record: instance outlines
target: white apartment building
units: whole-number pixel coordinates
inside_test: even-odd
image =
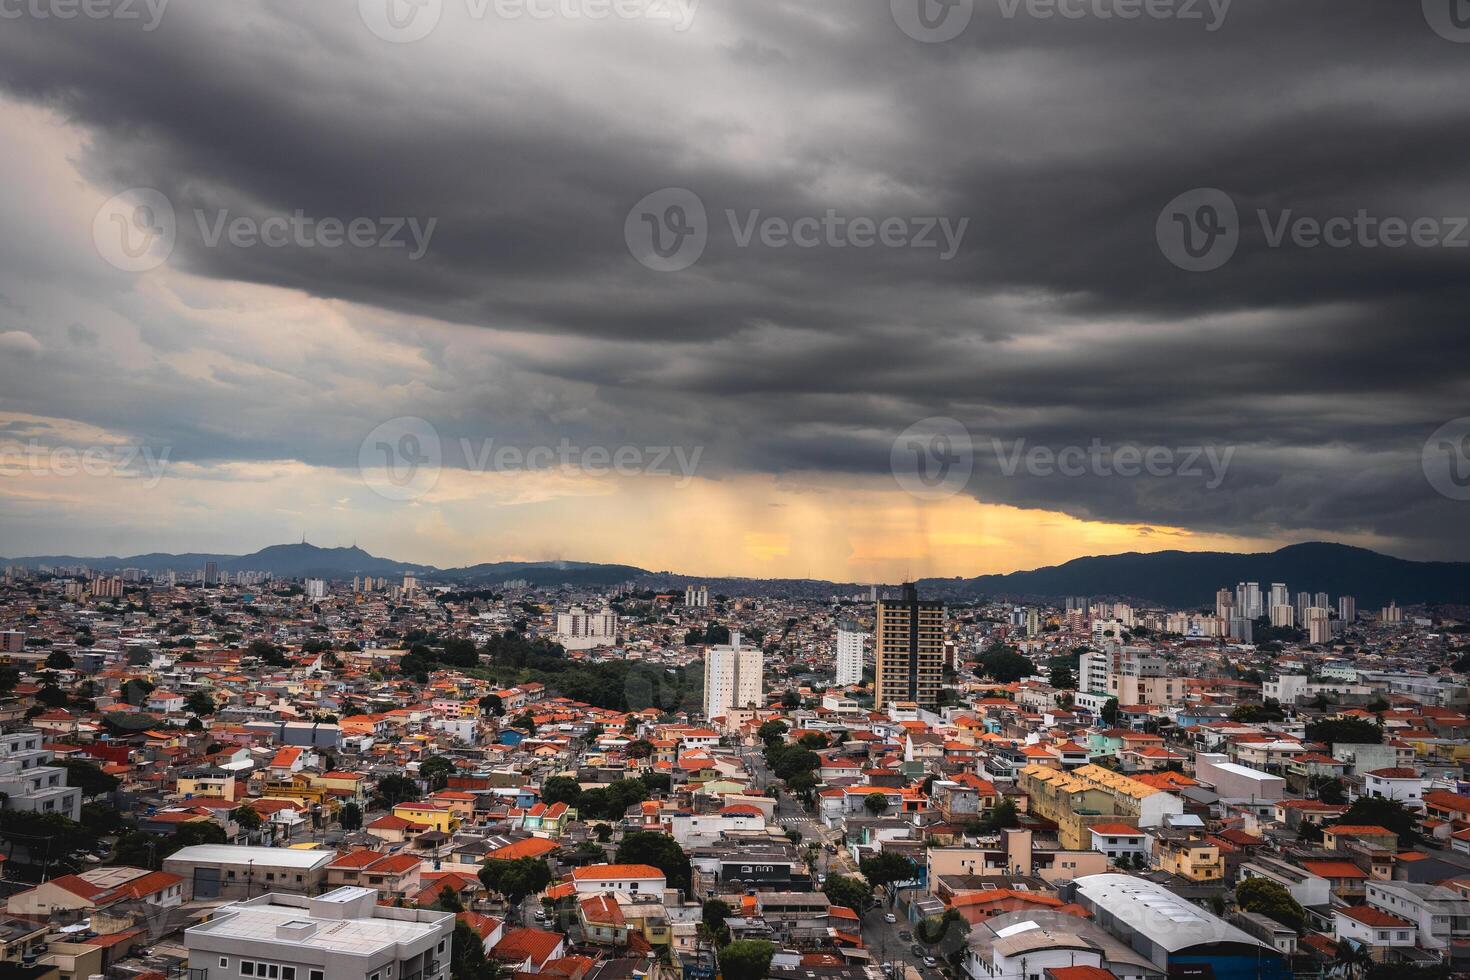
[[[448,980],[455,915],[437,910],[398,908],[377,905],[377,890],[345,886],[316,897],[271,893],[219,909],[209,921],[185,930],[184,941],[189,953],[189,980]]]
[[[856,684],[862,680],[863,672],[864,649],[866,634],[856,622],[845,620],[839,623],[836,638],[836,671],[835,684],[840,687]]]
[[[618,622],[616,613],[606,606],[596,613],[590,613],[582,606],[572,606],[568,611],[558,613],[555,639],[567,650],[584,650],[614,644],[616,640]]]
[[[1270,613],[1272,627],[1283,628],[1291,628],[1295,626],[1295,611],[1292,605],[1283,603],[1272,605]]]
[[[708,590],[706,586],[695,587],[691,585],[686,587],[685,598],[685,606],[692,608],[707,608],[709,599]]]
[[[1453,943],[1462,943],[1470,939],[1470,901],[1447,887],[1432,884],[1389,881],[1369,881],[1366,886],[1366,902],[1369,907],[1404,919],[1414,924],[1419,946],[1425,949],[1444,950]]]
[[[710,646],[705,655],[704,715],[707,720],[724,716],[729,709],[763,705],[763,652],[758,645],[743,646],[739,631],[731,631],[730,644]]]
[[[54,757],[52,752],[41,748],[42,736],[40,732],[32,730],[0,735],[0,792],[5,794],[4,809],[42,813],[56,813],[74,820],[80,820],[82,794],[80,788],[68,787],[65,768],[50,765]]]
[[[306,598],[309,600],[318,600],[327,597],[327,584],[325,580],[314,578],[306,580],[305,589]]]

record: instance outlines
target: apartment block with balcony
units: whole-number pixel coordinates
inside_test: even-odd
[[[34,730],[0,734],[0,793],[5,794],[4,809],[42,813],[56,813],[74,820],[80,820],[82,794],[80,788],[68,787],[65,768],[50,765],[54,757],[52,752],[41,748],[43,734]]]
[[[318,896],[269,894],[221,908],[209,921],[185,930],[184,939],[189,955],[189,980],[447,980],[455,915],[435,910],[378,906],[376,890],[345,886]]]

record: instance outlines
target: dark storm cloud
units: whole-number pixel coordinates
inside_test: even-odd
[[[894,435],[926,415],[960,418],[975,438],[978,498],[1110,520],[1180,525],[1254,535],[1307,530],[1395,537],[1409,553],[1449,557],[1470,540],[1465,506],[1434,494],[1419,468],[1423,441],[1442,421],[1470,413],[1466,378],[1470,248],[1271,247],[1257,216],[1470,216],[1469,49],[1431,31],[1419,3],[1235,0],[1216,31],[1181,20],[1007,17],[999,0],[979,0],[969,29],[947,44],[921,44],[898,31],[887,3],[703,2],[687,34],[659,25],[465,22],[457,0],[429,39],[399,46],[373,37],[351,2],[220,4],[174,0],[156,32],[113,20],[7,20],[0,35],[0,86],[14,98],[51,104],[89,133],[85,172],[109,191],[140,185],[162,189],[181,216],[174,265],[210,278],[283,286],[473,327],[556,339],[554,344],[506,345],[505,360],[531,374],[484,386],[427,338],[424,407],[452,438],[499,417],[508,438],[540,439],[550,432],[707,445],[712,464],[729,470],[885,472]],[[293,433],[196,427],[163,407],[192,384],[163,370],[92,392],[71,414],[153,428],[195,459],[281,457],[348,466],[364,421],[347,415]],[[192,213],[437,218],[431,245],[421,262],[390,250],[208,247]],[[739,247],[724,211],[792,219],[808,215],[969,219],[957,255],[943,262],[932,249]],[[1234,449],[1225,481],[1005,475],[990,440],[1056,448],[1092,443]],[[624,219],[635,202],[664,186],[694,189],[710,213],[710,244],[692,269],[662,275],[637,264],[623,243]],[[1155,222],[1170,199],[1199,186],[1224,189],[1240,211],[1240,247],[1221,269],[1190,273],[1174,267],[1155,243]],[[308,411],[311,384],[281,375],[265,383]],[[211,380],[242,399],[263,380],[221,368]],[[38,404],[59,396],[38,378],[25,387]],[[188,342],[160,329],[158,346]]]

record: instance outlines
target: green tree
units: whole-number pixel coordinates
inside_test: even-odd
[[[668,887],[688,891],[691,879],[690,862],[685,850],[669,835],[648,831],[637,831],[624,836],[617,852],[616,861],[621,864],[644,864],[653,866],[663,872],[667,880]]]
[[[1418,816],[1412,811],[1408,810],[1401,801],[1364,796],[1357,799],[1334,823],[1352,826],[1381,826],[1397,834],[1400,847],[1406,848],[1418,843],[1421,839],[1417,829]]]
[[[730,930],[725,920],[734,914],[732,907],[724,901],[717,899],[709,899],[704,904],[702,910],[702,924],[711,939],[718,948],[729,944],[731,940]]]
[[[986,831],[990,833],[1019,826],[1019,817],[1015,802],[1008,798],[1004,798],[987,814],[982,823]]]
[[[880,815],[886,812],[889,805],[887,796],[880,792],[875,792],[867,795],[864,799],[864,807],[868,813],[875,817]]]
[[[60,763],[67,772],[66,785],[80,788],[84,799],[115,791],[120,783],[118,779],[104,772],[97,766],[89,762],[78,760],[65,760]]]
[[[978,660],[977,671],[983,676],[987,676],[999,683],[1010,683],[1032,675],[1035,671],[1035,666],[1031,661],[1003,644],[998,643],[991,646]]]
[[[1113,726],[1117,724],[1120,712],[1118,700],[1115,698],[1109,698],[1104,704],[1101,710],[1101,717],[1103,722],[1109,726]]]
[[[629,758],[636,759],[645,759],[650,757],[653,753],[654,747],[650,742],[645,739],[638,739],[631,742],[626,746],[625,751]]]
[[[63,670],[75,667],[75,662],[73,658],[64,651],[58,650],[54,650],[46,656],[45,665],[48,669],[57,670]]]
[[[186,709],[197,716],[206,716],[213,715],[216,709],[215,703],[211,695],[207,692],[201,690],[190,693],[186,700]]]
[[[399,803],[418,800],[422,794],[418,784],[412,780],[400,774],[394,773],[384,777],[378,782],[374,796],[375,803],[381,808],[391,808]]]
[[[871,904],[873,887],[870,883],[854,876],[830,875],[822,890],[832,904],[852,909],[860,914]]]
[[[341,809],[338,815],[339,823],[342,829],[346,831],[355,831],[362,827],[363,819],[362,810],[356,802],[348,802]]]
[[[782,739],[789,730],[789,725],[784,721],[777,719],[773,719],[763,722],[757,731],[757,735],[763,742],[773,739]]]
[[[504,713],[503,699],[499,695],[491,693],[480,698],[478,703],[482,711],[494,717],[501,717]]]
[[[768,974],[775,947],[772,943],[758,940],[739,940],[731,943],[719,951],[720,970],[723,980],[765,980]]]
[[[1378,744],[1382,742],[1383,730],[1376,724],[1358,719],[1324,719],[1306,726],[1306,736],[1311,741],[1332,744]]]
[[[667,793],[671,791],[671,777],[668,773],[646,772],[637,777],[644,784],[650,794],[659,793]]]
[[[898,882],[910,880],[916,876],[916,865],[910,858],[897,854],[884,852],[861,860],[859,868],[863,876],[874,886],[886,887]]]
[[[443,756],[435,755],[423,761],[419,768],[419,777],[428,783],[431,791],[438,791],[447,786],[449,777],[456,770],[453,761]]]
[[[1294,900],[1283,886],[1274,881],[1258,877],[1251,877],[1240,883],[1236,889],[1236,902],[1243,910],[1262,914],[1294,930],[1300,931],[1305,921],[1305,912],[1301,905]]]
[[[503,972],[496,961],[485,956],[483,940],[477,932],[461,919],[456,921],[453,932],[450,959],[451,980],[499,980]]]
[[[253,831],[260,829],[264,822],[259,812],[248,806],[240,806],[231,812],[231,816],[244,830]]]
[[[512,904],[517,904],[529,895],[539,893],[551,883],[551,872],[545,861],[540,858],[527,857],[514,860],[489,860],[479,870],[479,879],[488,890],[499,892]]]
[[[1049,675],[1049,683],[1054,688],[1075,690],[1077,685],[1075,673],[1070,667],[1063,665],[1052,666]]]
[[[438,891],[433,907],[443,911],[457,913],[464,912],[464,906],[457,892],[446,884]]]
[[[571,807],[577,807],[582,791],[580,784],[574,778],[559,776],[548,777],[543,783],[541,790],[541,801],[549,805],[557,803],[564,803]]]

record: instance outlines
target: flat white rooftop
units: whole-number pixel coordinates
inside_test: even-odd
[[[217,937],[304,949],[318,949],[327,953],[366,956],[397,945],[425,941],[444,930],[454,921],[452,913],[423,910],[382,909],[368,905],[369,914],[359,917],[335,918],[314,915],[304,899],[298,904],[276,904],[279,900],[291,896],[266,896],[267,901],[258,900],[222,908],[212,920],[186,930],[189,938]],[[337,901],[353,901],[356,897],[348,894]],[[311,901],[332,900],[330,894]]]
[[[165,861],[189,861],[208,864],[248,864],[252,862],[263,866],[311,869],[330,863],[335,857],[334,852],[327,850],[313,851],[239,845],[207,844],[185,847],[170,855]]]

